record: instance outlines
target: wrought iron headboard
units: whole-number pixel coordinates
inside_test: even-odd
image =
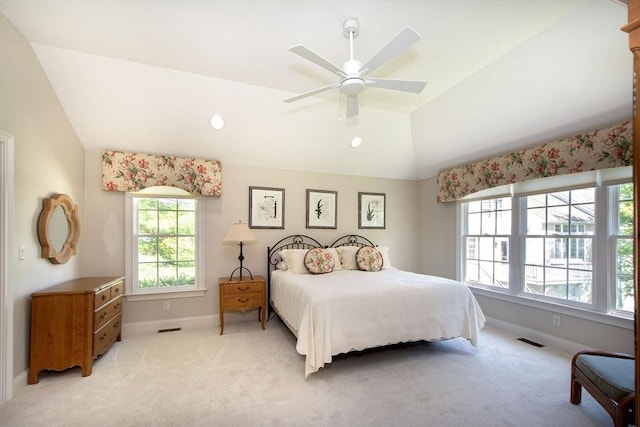
[[[298,234],[285,237],[272,246],[267,248],[267,281],[268,315],[271,311],[270,288],[271,290],[271,272],[276,269],[277,264],[281,261],[280,252],[284,249],[310,249],[324,246],[313,238],[305,235]]]
[[[343,246],[356,246],[360,247],[365,246],[376,246],[368,239],[360,235],[350,234],[352,235],[346,235],[339,238],[334,241],[329,247],[337,248]]]

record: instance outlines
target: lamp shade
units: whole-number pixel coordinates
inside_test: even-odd
[[[229,230],[225,236],[223,242],[228,243],[238,243],[242,242],[244,243],[257,241],[254,235],[246,223],[238,222],[239,223],[234,223]]]

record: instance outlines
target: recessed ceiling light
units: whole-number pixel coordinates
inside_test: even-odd
[[[211,117],[210,122],[211,127],[217,130],[221,130],[224,126],[224,120],[221,116],[217,115],[215,115]]]
[[[362,142],[362,138],[357,136],[353,138],[350,144],[352,148],[356,148],[360,146]]]

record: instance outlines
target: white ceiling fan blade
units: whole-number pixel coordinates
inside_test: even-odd
[[[397,55],[417,41],[421,39],[420,35],[411,28],[407,26],[398,34],[392,39],[377,53],[371,58],[361,67],[360,74],[362,76],[366,75]]]
[[[316,94],[319,93],[335,88],[338,88],[340,85],[340,83],[335,83],[328,86],[323,87],[304,93],[284,100],[284,102],[290,103]]]
[[[349,95],[347,96],[347,100],[346,117],[348,118],[354,116],[358,114],[358,99],[357,95]]]
[[[346,77],[346,75],[342,70],[334,64],[323,58],[303,45],[297,45],[288,49],[292,52],[295,53],[304,58],[326,69],[343,77]]]
[[[372,78],[365,80],[365,85],[372,87],[401,91],[415,93],[419,93],[423,90],[427,83],[428,82],[420,81],[403,80],[387,79]]]

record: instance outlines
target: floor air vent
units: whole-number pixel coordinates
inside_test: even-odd
[[[539,348],[544,347],[544,345],[527,339],[525,338],[518,338],[517,340],[531,345]]]
[[[160,333],[169,332],[179,331],[182,329],[179,327],[175,328],[173,328],[161,329],[156,332]]]

